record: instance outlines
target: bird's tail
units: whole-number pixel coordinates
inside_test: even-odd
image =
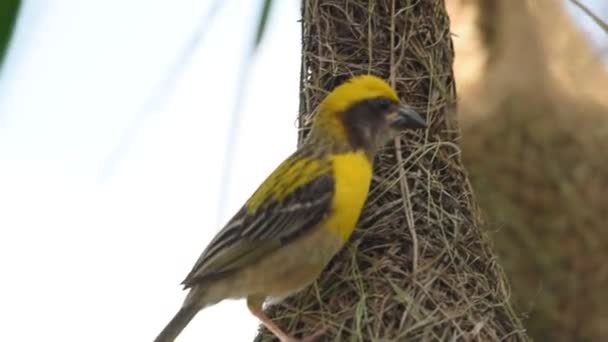
[[[173,342],[182,331],[198,312],[200,309],[200,307],[193,305],[185,305],[180,309],[167,325],[156,338],[153,342]]]

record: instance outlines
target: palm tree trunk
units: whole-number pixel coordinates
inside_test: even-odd
[[[371,72],[390,80],[406,102],[425,114],[432,127],[426,132],[409,132],[379,155],[375,165],[375,178],[365,211],[350,244],[333,261],[314,285],[282,303],[269,309],[268,313],[280,326],[297,336],[306,336],[327,327],[325,340],[348,341],[400,341],[501,340],[524,341],[528,339],[509,302],[508,286],[503,273],[488,245],[467,176],[460,160],[459,135],[456,113],[456,97],[452,70],[453,52],[448,19],[443,0],[379,1],[303,0],[303,55],[301,104],[303,131],[305,135],[307,117],[331,88],[350,75]],[[273,339],[264,329],[256,340],[267,341]]]

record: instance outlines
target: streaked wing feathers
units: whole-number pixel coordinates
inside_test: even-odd
[[[334,190],[334,181],[329,164],[318,160],[300,158],[295,162],[289,159],[285,162],[265,181],[251,198],[215,237],[203,253],[183,283],[186,288],[198,283],[244,267],[256,261],[261,257],[277,249],[319,223],[330,212]],[[286,187],[291,190],[286,192]]]

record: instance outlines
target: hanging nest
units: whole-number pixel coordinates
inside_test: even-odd
[[[267,310],[275,322],[295,336],[307,336],[326,327],[324,341],[445,341],[456,340],[489,341],[526,341],[527,337],[509,303],[509,290],[502,271],[481,232],[479,215],[460,157],[459,136],[455,113],[455,95],[452,68],[453,55],[448,18],[442,0],[406,1],[376,1],[308,0],[303,4],[303,44],[300,139],[305,136],[316,107],[329,90],[351,75],[372,73],[388,79],[407,102],[426,116],[431,128],[424,132],[408,132],[380,153],[375,163],[375,175],[367,204],[357,229],[349,244],[330,264],[317,282],[302,292]],[[273,341],[272,336],[263,328],[256,341]]]
[[[477,50],[488,57],[471,86],[460,88],[463,135],[463,157],[480,204],[493,231],[492,237],[501,261],[512,283],[514,303],[520,312],[525,312],[525,325],[534,339],[540,341],[608,341],[608,229],[608,195],[608,104],[606,94],[608,79],[604,64],[582,34],[578,32],[562,7],[552,0],[498,2],[493,0],[480,0],[473,2],[462,0],[479,12],[477,24],[481,39],[461,40],[462,45],[486,42]]]
[[[465,158],[478,198],[494,227],[493,237],[502,263],[513,282],[515,301],[522,312],[526,312],[525,324],[534,338],[540,341],[604,341],[608,339],[608,265],[608,231],[605,226],[608,221],[608,159],[602,157],[608,148],[608,110],[592,102],[582,105],[556,93],[532,99],[521,92],[504,99],[491,118],[477,122],[470,127],[464,140]]]

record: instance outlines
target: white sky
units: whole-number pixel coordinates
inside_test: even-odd
[[[260,1],[225,1],[187,67],[165,97],[159,99],[136,132],[129,147],[107,177],[101,178],[104,164],[139,111],[174,64],[212,3],[198,0],[160,1],[139,0],[87,1],[26,1],[0,84],[0,265],[2,272],[0,299],[0,341],[151,341],[179,307],[185,295],[179,284],[218,228],[218,199],[228,124],[234,105],[234,93],[243,59],[250,45]],[[278,1],[270,18],[269,29],[252,69],[239,123],[231,182],[221,222],[235,212],[266,175],[295,148],[300,54],[299,0]],[[250,341],[258,325],[242,301],[223,302],[200,313],[182,335],[179,341]]]
[[[3,279],[0,283],[0,341],[151,341],[182,303],[185,294],[179,284],[216,230],[243,202],[274,167],[296,147],[295,120],[297,112],[300,51],[299,0],[275,1],[265,40],[251,70],[245,101],[239,117],[231,175],[222,217],[218,217],[222,166],[240,69],[250,44],[261,1],[225,0],[177,82],[155,100],[118,161],[108,169],[106,162],[172,67],[210,7],[212,1],[188,0],[160,1],[138,0],[43,0],[25,2],[0,83],[0,267]],[[180,341],[249,341],[254,335],[258,322],[250,315],[242,301],[226,301],[201,312],[181,336]]]
[[[566,7],[568,11],[575,19],[579,27],[590,39],[596,47],[598,47],[599,52],[608,60],[608,54],[606,49],[608,48],[608,34],[602,30],[599,26],[588,17],[583,11],[568,0]],[[603,21],[608,21],[608,1],[604,0],[581,0],[580,2],[587,6],[592,12],[600,17]]]

